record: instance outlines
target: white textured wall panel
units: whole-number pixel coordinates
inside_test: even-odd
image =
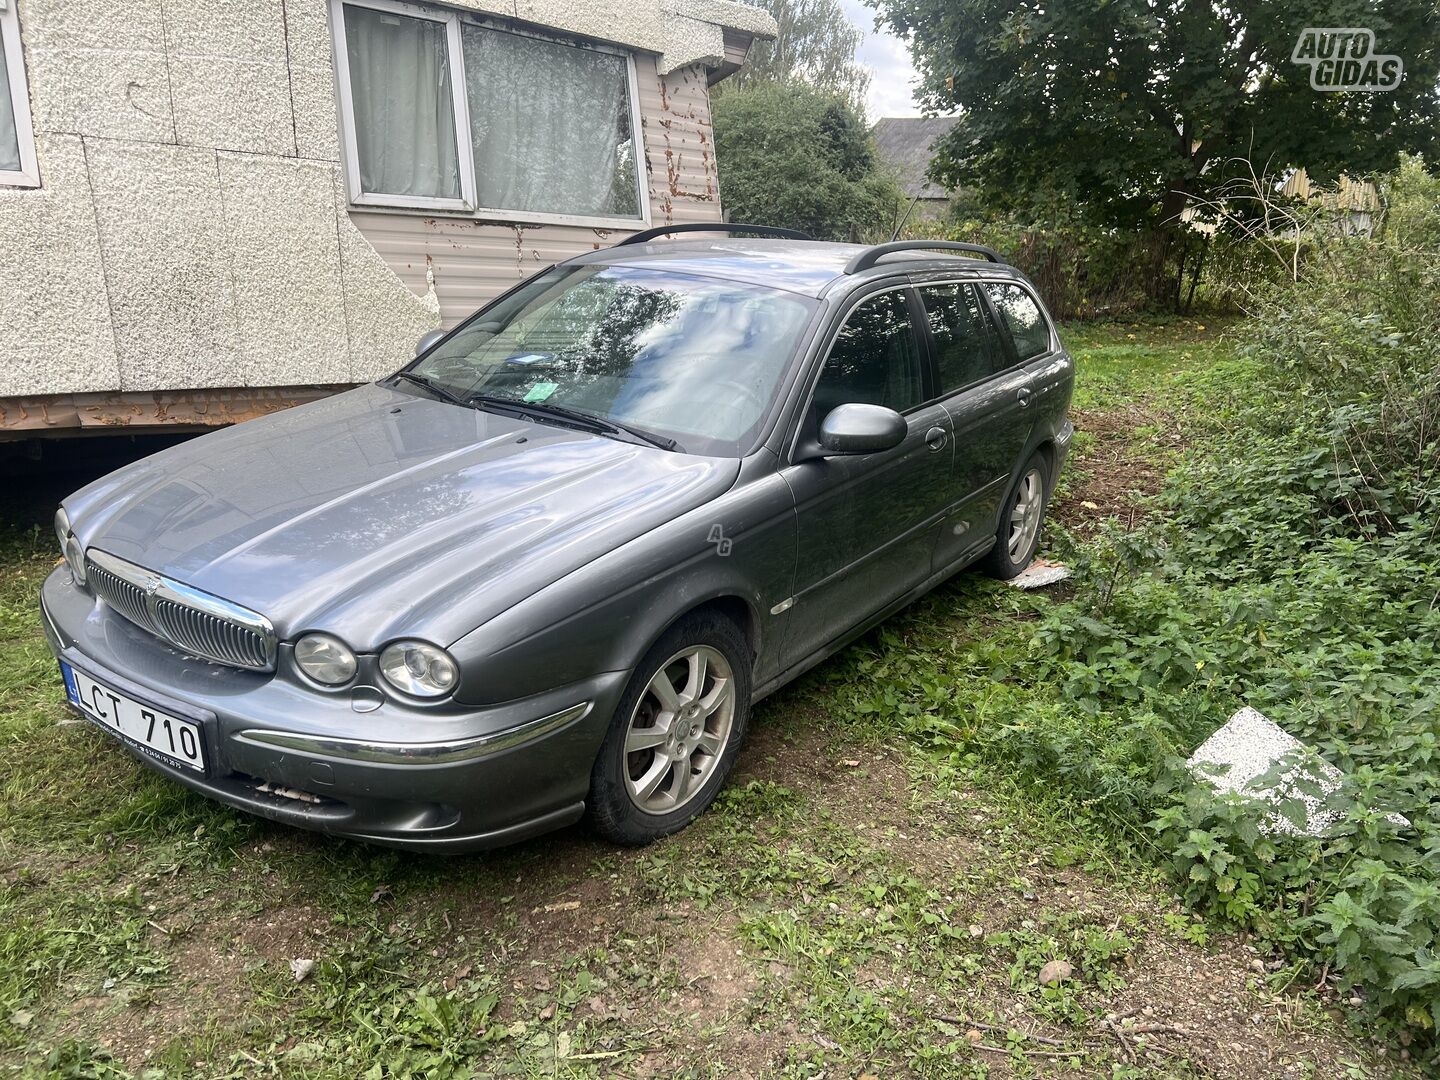
[[[119,372],[82,140],[74,136],[40,136],[36,151],[50,164],[52,181],[40,192],[0,188],[0,326],[0,394],[5,385],[51,388],[46,392],[72,392],[119,385]]]
[[[73,393],[303,385],[367,379],[395,367],[442,314],[451,323],[533,271],[587,249],[611,243],[624,232],[351,210],[343,194],[328,0],[7,0],[19,10],[42,188],[0,190],[0,398]],[[653,224],[720,220],[704,69],[693,65],[723,55],[723,25],[764,34],[774,28],[764,12],[729,0],[455,0],[455,6],[526,19],[635,48]]]
[[[221,153],[218,162],[226,230],[230,247],[240,354],[228,366],[233,386],[275,386],[279,374],[292,383],[341,383],[349,381],[350,372],[334,200],[334,168],[326,164]]]
[[[204,149],[95,140],[87,146],[100,242],[119,356],[122,388],[142,390],[231,385],[237,342],[230,264],[215,153]]]

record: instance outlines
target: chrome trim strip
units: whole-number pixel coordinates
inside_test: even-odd
[[[271,671],[275,669],[278,641],[272,624],[266,617],[249,609],[97,549],[91,548],[84,553],[88,562],[141,592],[148,624],[141,623],[123,610],[115,609],[147,630],[183,651],[231,666],[248,670]],[[157,604],[162,601],[227,622],[259,637],[263,658],[261,663],[247,663],[233,657],[200,651],[166,631],[157,611]]]
[[[426,765],[444,764],[490,756],[540,738],[587,716],[593,707],[593,701],[586,701],[556,713],[497,732],[465,739],[423,743],[407,743],[343,738],[270,729],[246,729],[232,736],[242,742],[267,748],[279,748],[373,763]]]

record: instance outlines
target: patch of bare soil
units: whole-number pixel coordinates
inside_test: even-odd
[[[1090,436],[1072,454],[1066,468],[1070,483],[1067,491],[1054,501],[1049,515],[1080,536],[1094,535],[1103,520],[1113,517],[1132,529],[1147,513],[1142,498],[1159,492],[1167,467],[1165,460],[1169,451],[1180,448],[1180,439],[1172,427],[1158,446],[1137,438],[1136,432],[1145,427],[1160,427],[1168,421],[1165,413],[1143,399],[1107,411],[1071,409],[1070,416],[1078,431]]]
[[[1343,1035],[1333,1016],[1327,1021],[1314,999],[1272,992],[1265,982],[1263,960],[1242,936],[1226,936],[1199,947],[1163,929],[1162,916],[1180,909],[1170,896],[1125,885],[1121,878],[1049,863],[1012,835],[998,839],[1000,820],[984,793],[968,791],[942,802],[909,767],[904,751],[853,750],[817,770],[815,750],[801,746],[767,747],[763,733],[751,753],[769,758],[761,768],[772,779],[818,796],[836,819],[844,821],[895,856],[893,866],[946,892],[976,882],[974,925],[982,936],[1030,927],[1056,915],[1073,914],[1097,926],[1142,928],[1120,967],[1121,981],[1112,990],[1092,989],[1104,1018],[1090,1026],[1061,1028],[1038,1019],[1032,1012],[1033,999],[1011,987],[1006,970],[985,971],[960,1000],[933,1000],[934,1014],[979,1025],[970,1032],[984,1045],[1005,1044],[1007,1028],[1029,1033],[1022,1075],[1075,1075],[1074,1049],[1084,1048],[1087,1063],[1127,1064],[1163,1070],[1183,1061],[1200,1075],[1225,1080],[1291,1080],[1353,1076],[1352,1065],[1362,1064],[1371,1076],[1413,1076],[1404,1066],[1384,1060],[1384,1052]],[[979,1052],[995,1077],[1012,1075],[1006,1055]],[[866,982],[884,985],[884,968],[866,971]]]

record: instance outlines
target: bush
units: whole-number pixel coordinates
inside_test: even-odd
[[[944,238],[990,246],[1031,278],[1055,318],[1065,320],[1120,316],[1143,310],[1151,304],[1145,289],[1146,240],[1132,233],[1075,222],[1024,225],[1017,222],[966,217],[951,223]]]
[[[872,141],[862,119],[845,99],[801,82],[768,82],[717,92],[712,106],[716,152],[725,207],[729,220],[799,229],[821,239],[849,241],[885,239],[901,202],[899,191],[877,162]]]
[[[1159,502],[1170,512],[1145,534],[1113,537],[1089,554],[1078,598],[1049,617],[1038,638],[1047,670],[1071,710],[1066,723],[1036,723],[1029,732],[1028,760],[1066,773],[1092,797],[1122,791],[1124,813],[1147,815],[1191,902],[1259,930],[1313,968],[1331,971],[1389,1026],[1433,1032],[1440,1023],[1440,259],[1428,244],[1440,222],[1433,178],[1411,167],[1391,184],[1392,204],[1405,210],[1380,239],[1321,236],[1307,252],[1298,280],[1252,288],[1244,360],[1201,376],[1194,389],[1216,421],[1205,454],[1172,475]],[[1180,759],[1241,702],[1257,707],[1343,769],[1348,779],[1326,802],[1341,818],[1321,839],[1293,839],[1262,833],[1255,810],[1190,783]],[[1077,768],[1095,744],[1106,751]]]

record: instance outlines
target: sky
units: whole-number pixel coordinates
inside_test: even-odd
[[[875,11],[858,0],[840,0],[840,4],[850,22],[866,34],[856,58],[872,72],[872,79],[867,98],[867,109],[871,123],[883,117],[920,115],[921,110],[912,97],[915,74],[908,49],[904,42],[888,34],[874,31]]]

